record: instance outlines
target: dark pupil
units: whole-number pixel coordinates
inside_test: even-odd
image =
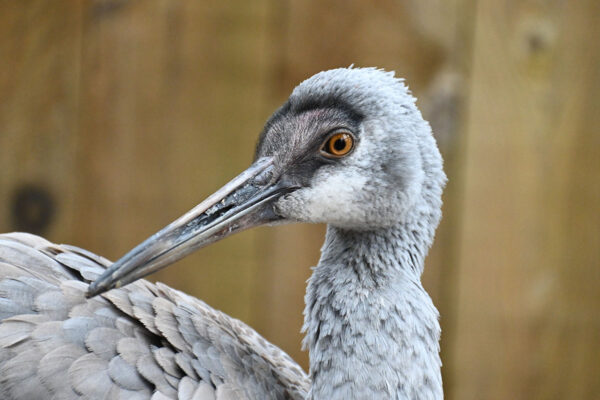
[[[334,143],[333,146],[336,151],[341,151],[345,149],[346,145],[346,139],[342,137],[341,137],[334,141]]]

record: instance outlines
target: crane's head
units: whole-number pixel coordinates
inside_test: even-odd
[[[90,285],[88,296],[94,296],[115,287],[119,287],[165,267],[197,249],[241,230],[260,225],[290,222],[319,222],[353,230],[381,229],[399,224],[425,210],[431,214],[436,226],[439,219],[442,189],[445,182],[441,158],[428,124],[422,117],[405,85],[391,73],[372,68],[348,68],[321,72],[308,79],[295,88],[287,102],[268,120],[259,139],[254,163],[241,174],[187,213],[136,247],[115,263],[96,281]]]

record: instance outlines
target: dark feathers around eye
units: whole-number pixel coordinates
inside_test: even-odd
[[[267,121],[260,135],[256,146],[254,159],[257,159],[260,151],[263,146],[266,135],[277,122],[282,119],[288,117],[301,114],[312,110],[321,109],[335,110],[341,113],[344,117],[344,119],[349,121],[353,127],[358,127],[365,117],[360,113],[347,102],[336,96],[328,96],[319,98],[307,98],[294,101],[288,100],[278,109],[277,109]]]

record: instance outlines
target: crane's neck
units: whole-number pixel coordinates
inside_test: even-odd
[[[440,329],[437,311],[420,281],[425,256],[433,237],[436,221],[432,229],[423,229],[423,220],[375,231],[349,231],[329,226],[320,261],[314,271],[307,287],[304,330],[306,334],[304,345],[310,351],[311,399],[414,399],[441,399],[443,395],[440,369],[439,346]]]

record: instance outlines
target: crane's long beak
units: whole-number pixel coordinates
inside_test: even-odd
[[[91,297],[132,282],[169,265],[198,249],[242,230],[256,226],[273,222],[281,218],[272,211],[272,203],[283,194],[290,192],[298,188],[281,182],[271,182],[270,178],[274,159],[266,157],[256,161],[250,167],[194,208],[137,246],[116,262],[88,287],[87,297]]]

